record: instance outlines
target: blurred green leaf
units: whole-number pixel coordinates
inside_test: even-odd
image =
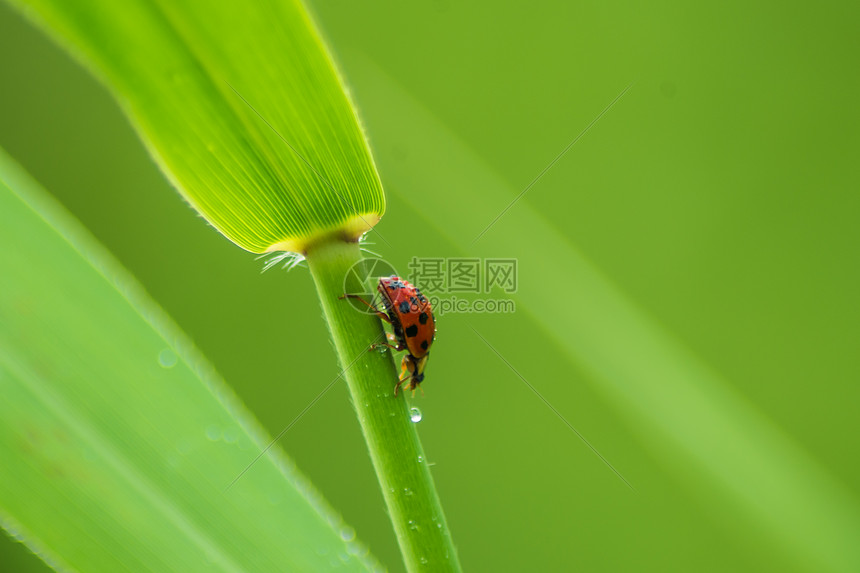
[[[267,444],[267,437],[195,349],[125,271],[5,154],[0,156],[0,310],[0,523],[56,568],[86,571],[150,570],[155,571],[312,571],[339,567],[360,571],[374,565],[366,550],[276,447],[260,459],[231,488],[227,487]]]
[[[300,2],[269,0],[248,3],[197,0],[180,2],[135,0],[118,3],[110,0],[88,0],[72,3],[61,0],[11,0],[13,4],[64,44],[104,81],[123,107],[161,167],[185,198],[228,238],[248,251],[303,250],[303,245],[322,233],[345,232],[355,237],[375,224],[384,211],[384,198],[378,176],[355,115],[327,52]]]

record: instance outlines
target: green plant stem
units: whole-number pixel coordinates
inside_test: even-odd
[[[402,392],[395,397],[394,390],[398,375],[390,351],[383,353],[369,350],[373,343],[385,342],[385,335],[380,320],[375,316],[357,311],[350,301],[339,299],[346,289],[352,292],[363,292],[366,288],[349,269],[362,258],[358,244],[333,241],[315,246],[307,252],[306,256],[339,357],[358,417],[408,571],[461,571],[452,540],[414,424]]]

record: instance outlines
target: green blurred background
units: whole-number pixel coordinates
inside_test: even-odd
[[[729,3],[709,5],[555,2],[526,5],[439,0],[419,6],[392,2],[365,4],[336,0],[310,4],[359,106],[390,203],[379,230],[388,241],[371,247],[405,273],[411,257],[515,256],[521,285],[541,285],[546,265],[565,266],[532,247],[496,253],[470,241],[632,81],[634,87],[487,233],[527,236],[516,210],[536,210],[651,318],[712,369],[787,442],[799,447],[857,502],[860,474],[858,405],[860,152],[860,7],[855,3]],[[536,307],[520,299],[515,315],[444,315],[422,395],[411,399],[424,413],[419,428],[464,568],[473,571],[715,571],[815,571],[747,513],[718,509],[727,494],[666,448],[626,411],[607,399],[598,382],[552,339],[536,316],[577,295],[577,284],[544,284],[547,305]],[[211,230],[164,180],[106,91],[58,48],[0,3],[0,143],[104,243],[192,338],[273,435],[282,430],[339,372],[307,269],[260,272],[262,264]],[[383,562],[396,572],[403,566],[345,386],[338,384],[279,442]],[[634,494],[473,334],[470,323],[637,488]],[[508,185],[445,201],[401,183],[424,175],[469,188],[471,171],[477,186],[492,172]],[[1,539],[0,571],[44,571],[23,546]],[[446,140],[471,149],[476,160],[451,169]],[[449,230],[474,228],[467,237]]]

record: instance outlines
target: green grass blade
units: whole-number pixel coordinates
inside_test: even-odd
[[[117,3],[111,0],[12,0],[13,4],[72,51],[103,80],[122,105],[159,165],[188,201],[227,237],[248,251],[299,250],[320,235],[338,230],[356,236],[377,222],[384,210],[384,198],[378,176],[356,117],[323,44],[299,1],[264,0],[256,2],[131,0]]]
[[[345,287],[344,276],[351,281],[347,292],[363,292],[366,286],[360,284],[354,270],[363,258],[358,244],[334,242],[316,247],[307,253],[307,262],[315,283],[359,421],[386,503],[407,571],[458,572],[462,570],[450,530],[414,423],[403,392],[394,396],[399,373],[389,353],[367,352],[371,346],[386,339],[379,320],[375,315],[356,311],[350,301],[341,299]]]
[[[386,174],[391,189],[429,198],[413,215],[449,238],[453,248],[471,256],[480,253],[515,255],[542,273],[540,282],[521,281],[516,296],[519,310],[527,312],[559,349],[558,359],[589,370],[594,386],[626,417],[637,436],[708,511],[746,532],[771,540],[804,569],[812,571],[860,571],[860,503],[853,493],[785,432],[754,407],[725,379],[644,311],[573,246],[564,234],[522,200],[467,253],[466,247],[499,212],[485,208],[486,216],[476,218],[474,209],[451,209],[469,195],[475,205],[504,207],[522,190],[514,188],[382,70],[363,58],[355,58],[350,67],[372,95],[365,106],[371,133],[381,141],[410,141],[409,158],[389,165]],[[445,163],[445,171],[426,168]],[[562,297],[547,295],[550,288]]]
[[[374,566],[366,551],[276,447],[260,459],[229,490],[225,489],[268,443],[267,437],[185,338],[125,271],[10,159],[0,151],[0,299],[0,522],[56,568],[86,571],[308,571],[333,569],[364,570]]]

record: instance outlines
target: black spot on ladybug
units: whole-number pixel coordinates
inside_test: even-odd
[[[420,345],[423,350],[427,350],[429,346],[428,342],[429,341],[425,340],[423,341],[422,341],[421,345]]]
[[[408,302],[404,301],[399,304],[399,310],[401,313],[405,313],[409,312],[410,306]]]
[[[426,312],[421,312],[419,316],[419,321],[421,325],[426,324],[428,320],[428,316]]]
[[[405,333],[407,337],[413,337],[417,336],[418,332],[418,326],[413,324],[405,329]]]

